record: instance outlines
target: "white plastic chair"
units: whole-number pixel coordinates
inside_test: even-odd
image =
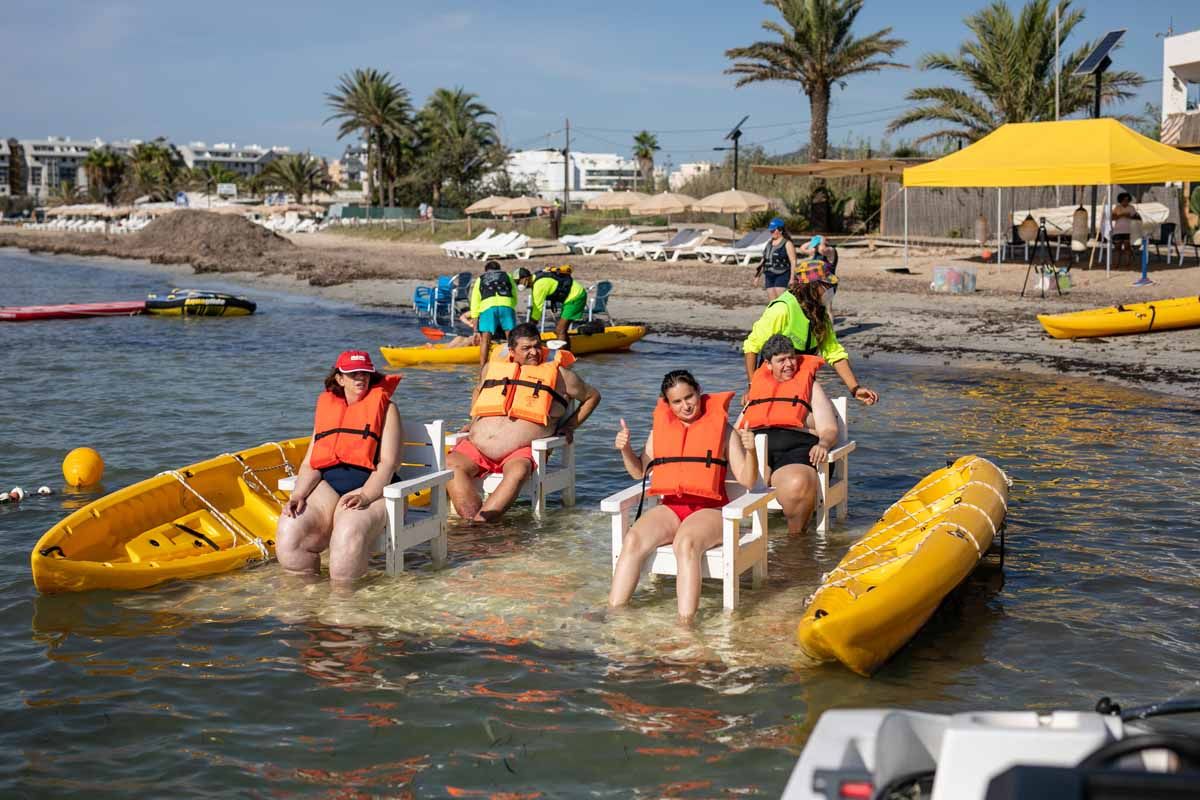
[[[560,493],[564,507],[574,506],[576,501],[575,446],[573,442],[568,443],[564,436],[552,436],[533,440],[531,444],[534,458],[534,468],[521,491],[529,496],[535,518],[540,519],[544,518],[547,499],[551,494]],[[480,477],[476,482],[485,497],[498,487],[503,478],[502,474],[494,473]],[[461,439],[469,435],[465,432],[447,436],[446,445],[451,448]],[[556,452],[559,456],[555,463],[551,463]]]
[[[449,506],[446,487],[454,472],[445,468],[446,440],[443,420],[435,420],[428,423],[404,422],[402,464],[397,470],[400,480],[385,487],[384,498],[387,520],[386,528],[374,544],[374,552],[386,552],[386,570],[389,575],[398,575],[404,571],[403,557],[404,551],[430,541],[432,560],[436,567],[443,566],[447,558],[448,538],[446,528]],[[409,496],[425,490],[431,491],[428,504],[421,507],[409,505]],[[279,489],[288,492],[294,490],[296,477],[279,480]]]
[[[848,399],[843,396],[832,400],[838,427],[837,441],[829,451],[826,461],[816,467],[819,483],[815,513],[817,521],[816,533],[823,539],[829,527],[830,508],[834,510],[837,519],[845,520],[848,514],[848,457],[856,448],[856,442],[849,439],[847,421]],[[760,476],[765,475],[767,467],[767,434],[761,433],[755,436],[755,447]],[[770,510],[783,510],[777,500],[772,498],[769,506]]]
[[[724,610],[731,611],[736,608],[740,595],[740,579],[747,572],[751,573],[752,588],[760,588],[768,576],[767,513],[769,504],[775,497],[775,490],[747,491],[735,481],[728,480],[725,489],[731,501],[721,508],[722,520],[722,543],[704,552],[701,561],[701,577],[722,580]],[[611,515],[612,563],[614,571],[623,546],[623,541],[634,521],[632,517],[642,498],[642,486],[640,482],[601,500],[601,510]],[[678,575],[678,565],[671,545],[663,545],[650,555],[642,565],[642,574]],[[658,504],[658,497],[645,495],[644,509]],[[743,531],[743,525],[748,519],[751,523],[749,531]]]

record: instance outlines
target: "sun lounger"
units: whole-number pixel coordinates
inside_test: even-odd
[[[480,245],[492,237],[495,233],[494,228],[487,228],[473,239],[448,241],[439,245],[447,255],[454,257],[462,257],[457,255],[457,251],[466,247],[472,247],[476,245]]]
[[[624,246],[619,246],[611,251],[618,260],[629,260],[641,258],[649,258],[649,253],[658,250],[669,247],[676,247],[695,238],[699,231],[693,228],[685,228],[680,230],[666,242],[659,242],[649,243],[638,241],[631,242]]]
[[[585,235],[568,235],[560,236],[558,240],[560,243],[571,247],[577,244],[583,243],[605,238],[621,227],[615,224],[611,224],[594,233]]]
[[[704,245],[697,249],[697,254],[700,259],[714,263],[724,263],[729,262],[747,265],[756,259],[761,259],[763,247],[770,236],[769,230],[761,229],[747,234],[728,246],[714,245]]]
[[[672,241],[662,245],[652,245],[645,248],[643,257],[652,260],[659,260],[677,262],[683,255],[694,255],[696,251],[708,238],[712,234],[710,229],[694,231],[691,237],[680,242]]]
[[[527,260],[532,256],[533,248],[528,245],[530,237],[519,234],[517,238],[501,246],[486,245],[483,249],[475,251],[472,255],[479,260],[514,257],[523,260]]]
[[[612,247],[625,243],[630,242],[632,238],[637,232],[636,228],[631,227],[619,229],[614,233],[605,239],[578,245],[576,251],[586,255],[596,255],[600,250],[611,251]]]
[[[476,258],[481,251],[490,248],[502,248],[519,238],[521,234],[515,230],[498,234],[480,243],[465,243],[455,248],[454,253],[458,258]]]

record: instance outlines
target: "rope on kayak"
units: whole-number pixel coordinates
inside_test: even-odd
[[[934,532],[942,528],[951,528],[950,533],[971,542],[981,558],[983,551],[974,534],[958,523],[942,520],[932,525],[924,537],[908,552],[856,569],[854,565],[873,555],[878,555],[888,547],[911,533],[911,528],[905,528],[885,541],[873,546],[865,539],[859,542],[865,551],[821,576],[821,584],[805,602],[809,605],[821,589],[843,586],[853,599],[859,596],[847,584],[866,572],[879,569],[893,563],[911,558]],[[978,511],[991,528],[993,539],[997,534],[996,526],[989,513],[980,506],[962,500],[961,496],[952,504],[925,520],[919,519],[901,505],[916,493],[910,492],[898,500],[883,514],[883,519],[896,508],[905,516],[879,530],[872,538],[901,524],[909,521],[922,526],[927,526],[957,507],[966,507]],[[995,494],[1003,510],[1007,514],[1007,500],[992,484],[978,480],[971,480],[954,488],[927,504],[936,503],[955,493],[964,493],[970,486],[983,486]],[[957,473],[951,472],[922,487],[921,492],[947,479]],[[1004,472],[999,471],[1007,486],[1011,486],[1011,481]],[[964,464],[964,469],[974,465],[977,459]]]
[[[230,533],[235,541],[240,537],[258,548],[263,561],[269,560],[270,555],[266,545],[261,539],[222,512],[197,490],[189,484],[184,475],[175,470],[169,470],[158,474],[171,476],[181,483],[183,487],[193,494]]]

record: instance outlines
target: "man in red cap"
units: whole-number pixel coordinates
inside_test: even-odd
[[[276,537],[276,554],[281,566],[292,572],[318,574],[321,554],[328,547],[330,579],[336,582],[349,582],[365,574],[372,544],[386,526],[383,490],[392,481],[402,453],[402,426],[399,412],[390,400],[401,378],[397,375],[385,376],[376,371],[368,352],[350,349],[339,356],[317,400],[312,438],[302,461],[295,487],[280,516]]]
[[[508,337],[509,355],[503,360],[492,360],[485,365],[483,376],[472,397],[471,422],[468,437],[461,439],[447,458],[446,466],[456,473],[447,486],[448,494],[460,517],[476,521],[492,521],[499,518],[516,498],[522,485],[534,469],[531,445],[534,439],[560,434],[569,437],[592,413],[600,401],[600,393],[551,356],[544,346],[537,325],[523,323],[513,328]],[[475,484],[476,479],[491,473],[503,474],[502,483],[484,502]],[[573,412],[568,413],[572,400],[581,403]]]

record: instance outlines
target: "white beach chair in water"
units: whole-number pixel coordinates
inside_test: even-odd
[[[435,566],[443,566],[447,555],[448,537],[446,528],[449,506],[446,487],[454,472],[445,468],[446,440],[443,420],[436,420],[429,423],[411,422],[404,420],[402,466],[396,470],[400,480],[385,487],[384,494],[387,522],[385,530],[375,542],[373,552],[386,552],[386,570],[389,575],[398,575],[404,571],[403,552],[425,542],[430,542],[432,559]],[[417,507],[410,503],[411,496],[429,490],[428,502]],[[279,490],[290,492],[294,489],[296,477],[279,480]]]
[[[534,468],[521,492],[529,496],[535,518],[540,519],[544,518],[547,499],[551,494],[560,493],[563,507],[575,506],[575,442],[568,443],[564,436],[552,436],[533,440],[531,444],[534,458]],[[475,481],[485,497],[498,487],[503,477],[500,473],[490,473]],[[446,440],[448,447],[452,448],[460,439],[469,435],[464,432],[448,436]]]
[[[845,520],[848,514],[848,457],[856,448],[856,442],[848,438],[847,414],[848,400],[845,396],[831,400],[839,428],[836,443],[829,451],[826,461],[816,467],[819,483],[815,509],[816,521],[816,533],[823,539],[828,530],[830,510],[834,511],[837,519]],[[755,446],[760,478],[767,473],[767,434],[763,433],[755,436]],[[783,510],[777,500],[772,499],[769,505],[770,510]]]
[[[728,611],[734,610],[739,602],[741,577],[747,572],[751,572],[751,586],[759,589],[767,578],[768,505],[775,499],[775,491],[764,488],[748,491],[734,480],[727,480],[726,492],[730,500],[721,510],[722,520],[722,543],[705,551],[701,559],[701,577],[721,580],[723,589],[723,607]],[[643,511],[658,504],[659,497],[642,494],[643,486],[640,482],[604,499],[600,509],[611,516],[612,566],[614,571],[622,549],[624,537],[632,526],[638,504],[644,502]],[[642,564],[642,574],[678,575],[678,566],[672,546],[668,544],[658,547]],[[742,530],[746,520],[751,522],[749,531]]]

